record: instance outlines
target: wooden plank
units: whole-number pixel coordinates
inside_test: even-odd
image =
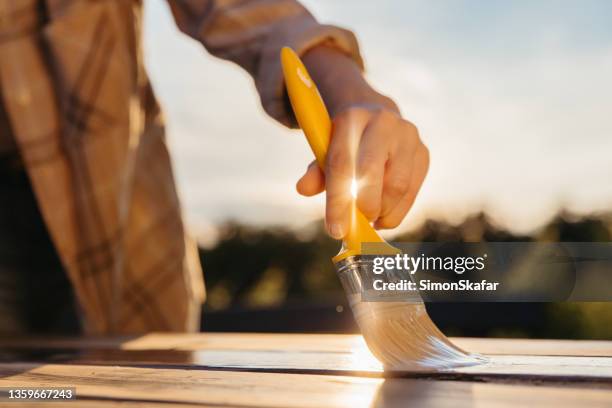
[[[538,339],[504,339],[498,338],[494,339],[476,338],[451,338],[461,348],[483,354],[508,355],[563,356],[612,357],[612,341],[582,340],[560,340]]]
[[[7,339],[0,355],[0,361],[17,361],[60,362],[82,364],[120,364],[126,366],[149,366],[186,367],[277,372],[293,372],[381,377],[383,368],[370,354],[361,336],[331,335],[251,334],[210,334],[154,334],[131,338],[59,339],[48,341],[41,339],[32,339],[11,343]],[[550,350],[544,350],[546,346],[563,353],[580,353],[595,349],[592,354],[603,354],[609,342],[594,342],[590,345],[579,342],[551,340],[538,341],[530,340],[500,340],[468,339],[461,344],[468,350],[470,342],[478,352],[484,349],[499,353],[490,355],[488,364],[458,368],[427,374],[430,378],[448,378],[466,381],[540,381],[557,382],[576,381],[603,384],[612,384],[612,358],[585,356],[554,356],[536,355]],[[419,376],[423,374],[402,371],[386,375]],[[54,346],[47,352],[41,349],[42,344]],[[503,354],[514,350],[525,352],[517,355]],[[22,353],[29,347],[35,353]]]
[[[307,334],[210,333],[186,334],[160,333],[153,333],[139,336],[84,338],[10,338],[0,339],[0,347],[39,348],[43,346],[47,348],[120,349],[133,350],[257,350],[339,352],[364,347],[363,338],[359,335]],[[508,339],[452,338],[453,342],[466,350],[483,354],[510,355],[586,356],[595,357],[612,357],[612,341]]]
[[[75,386],[79,397],[89,398],[69,404],[75,407],[97,406],[91,402],[101,400],[107,406],[121,405],[129,407],[161,402],[201,406],[274,407],[388,407],[408,405],[423,407],[466,407],[476,405],[502,407],[533,406],[568,407],[612,407],[612,392],[604,389],[584,389],[567,385],[562,387],[475,383],[447,381],[441,382],[412,379],[388,379],[322,375],[262,373],[98,366],[40,365],[34,364],[14,363],[0,365],[0,386],[23,387],[41,386],[52,387]]]
[[[604,357],[540,356],[514,356],[506,355],[490,356],[487,363],[469,367],[461,367],[424,373],[407,370],[383,372],[382,366],[371,355],[367,349],[357,349],[340,352],[257,350],[200,350],[196,351],[174,350],[127,350],[96,349],[92,350],[52,350],[48,353],[39,350],[20,353],[14,350],[12,355],[4,351],[4,357],[0,361],[29,361],[46,363],[112,365],[150,367],[174,367],[188,369],[213,369],[270,372],[365,376],[370,377],[394,376],[413,377],[425,377],[433,379],[449,379],[467,381],[539,381],[559,383],[564,382],[576,382],[597,384],[612,387],[612,358]]]
[[[603,357],[529,356],[490,356],[487,363],[475,366],[455,368],[426,373],[401,370],[383,373],[382,366],[367,352],[350,353],[334,352],[323,353],[319,352],[225,350],[177,351],[149,350],[93,350],[74,353],[66,352],[51,356],[47,361],[75,364],[88,364],[134,366],[164,366],[186,368],[238,370],[247,371],[349,375],[373,377],[389,376],[424,377],[435,379],[450,379],[466,381],[517,381],[576,382],[606,384],[612,388],[612,358]]]

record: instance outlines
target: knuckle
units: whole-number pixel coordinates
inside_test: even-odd
[[[415,170],[420,173],[422,172],[427,173],[429,169],[430,163],[430,153],[428,148],[423,144],[421,143],[416,147],[413,158],[414,162]]]
[[[402,176],[396,176],[389,179],[385,185],[386,193],[393,197],[403,196],[407,191],[409,187],[410,183],[409,178]]]
[[[410,121],[406,120],[403,120],[403,123],[407,130],[412,134],[417,136],[418,137],[420,133],[418,128],[415,124]]]
[[[350,176],[350,164],[349,155],[344,150],[337,149],[329,153],[327,159],[327,163],[326,167],[329,175],[334,176],[343,176],[347,177]]]
[[[376,127],[384,129],[391,129],[397,126],[398,117],[394,113],[387,110],[379,110],[373,114],[371,113],[370,123]],[[379,132],[379,136],[378,134],[377,137],[385,137],[387,132]]]
[[[377,112],[376,117],[379,120],[386,122],[395,122],[399,119],[398,115],[394,112],[387,109],[382,109]]]
[[[378,160],[378,156],[372,152],[366,152],[359,155],[357,166],[357,170],[358,174],[364,175],[372,173],[376,168],[376,163]]]
[[[368,109],[362,106],[352,106],[346,110],[347,115],[350,115],[354,117],[359,117],[365,115],[369,115],[369,113],[370,113]]]
[[[430,167],[429,166],[430,160],[430,152],[426,145],[422,144],[420,145],[421,153],[423,156],[423,160],[426,168]]]
[[[337,114],[332,118],[332,129],[337,129],[337,128],[342,126],[345,121],[346,121],[345,112],[341,112]]]
[[[343,191],[340,189],[328,189],[326,195],[328,208],[335,207],[333,206],[339,205],[347,199],[347,194]]]
[[[353,106],[343,110],[337,114],[333,121],[335,123],[336,121],[341,122],[345,122],[349,123],[363,116],[367,112],[364,108],[360,107]]]
[[[402,134],[405,138],[413,143],[421,143],[421,141],[418,129],[413,123],[402,119],[401,130],[402,128]]]

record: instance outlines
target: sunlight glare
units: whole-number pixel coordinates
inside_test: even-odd
[[[357,181],[354,177],[351,181],[350,192],[351,190],[351,195],[355,200],[357,197],[358,188]]]

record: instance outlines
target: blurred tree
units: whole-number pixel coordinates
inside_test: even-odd
[[[208,292],[207,313],[230,309],[235,310],[264,309],[259,316],[263,318],[272,310],[277,313],[287,310],[300,315],[313,331],[317,328],[317,319],[325,322],[325,328],[340,326],[345,330],[356,330],[349,313],[340,314],[343,322],[330,322],[326,314],[340,312],[347,305],[330,259],[338,250],[339,244],[327,236],[321,222],[315,223],[302,231],[294,231],[284,228],[258,228],[229,222],[220,227],[218,243],[213,248],[200,248]],[[612,303],[495,304],[490,302],[485,309],[479,304],[437,304],[427,305],[433,319],[442,327],[457,335],[552,337],[567,338],[612,338]],[[486,214],[479,213],[467,218],[457,226],[434,220],[427,220],[419,230],[403,233],[394,240],[400,242],[528,242],[532,241],[555,242],[608,242],[612,236],[612,214],[604,214],[580,217],[567,212],[562,212],[547,225],[532,235],[516,235],[493,224]],[[279,318],[277,326],[270,322],[267,327],[271,330],[285,331],[288,320]],[[233,323],[228,321],[226,326],[216,328],[230,330]],[[320,307],[324,305],[332,305],[329,313]],[[317,310],[309,317],[308,309]],[[295,309],[295,304],[300,304],[298,313]]]

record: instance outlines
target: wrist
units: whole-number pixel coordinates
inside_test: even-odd
[[[381,109],[389,110],[399,114],[399,110],[396,104],[389,98],[379,93],[370,86],[365,79],[358,64],[351,58],[333,47],[322,45],[307,51],[303,58],[304,63],[318,88],[331,116],[335,117],[338,113],[352,107],[365,107],[372,110]]]

